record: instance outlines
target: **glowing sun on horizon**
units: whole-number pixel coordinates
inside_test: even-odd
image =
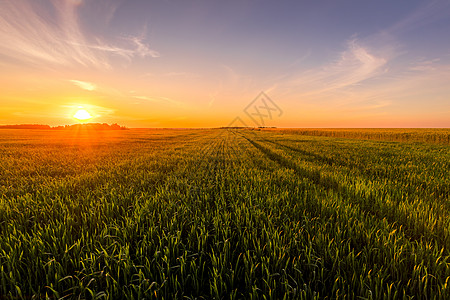
[[[86,121],[87,121],[93,117],[89,112],[84,109],[80,109],[72,116],[76,119],[81,122]]]

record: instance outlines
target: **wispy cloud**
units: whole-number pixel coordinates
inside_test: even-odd
[[[135,48],[132,54],[136,54],[142,57],[151,57],[155,58],[160,57],[160,53],[150,48],[149,45],[145,44],[142,37],[131,37],[130,39],[134,44]]]
[[[355,40],[351,40],[348,44],[348,48],[341,54],[339,60],[331,64],[326,66],[320,71],[312,77],[315,81],[320,81],[324,87],[321,91],[345,88],[362,82],[375,76],[381,72],[381,67],[385,65],[388,59],[374,55],[367,47],[362,46]]]
[[[116,109],[111,108],[98,105],[88,104],[84,104],[80,105],[80,103],[70,103],[72,104],[68,104],[60,105],[60,107],[64,109],[63,110],[67,112],[69,118],[71,118],[76,111],[81,108],[86,110],[94,117],[99,117],[113,115],[116,111]]]
[[[420,60],[414,63],[408,70],[421,72],[428,71],[433,71],[440,67],[440,66],[436,64],[441,60],[438,58],[434,59],[422,60]]]
[[[339,54],[336,60],[324,65],[308,70],[293,73],[290,77],[284,76],[283,81],[286,83],[280,82],[275,89],[282,93],[289,93],[293,91],[297,94],[301,92],[300,96],[309,96],[318,95],[329,92],[337,91],[352,87],[360,84],[366,80],[373,78],[383,72],[383,67],[388,63],[388,58],[375,55],[367,46],[362,46],[356,39],[352,39],[347,44],[347,48]]]
[[[138,96],[133,96],[133,98],[141,100],[152,101],[150,102],[160,101],[160,100],[156,98],[146,97],[148,96],[136,95]]]
[[[68,80],[71,82],[75,85],[85,90],[92,91],[96,90],[97,88],[97,86],[95,84],[88,82],[76,80]]]
[[[270,91],[275,97],[291,99],[295,101],[323,107],[324,102],[333,110],[359,111],[382,110],[388,107],[395,107],[399,102],[418,98],[418,95],[438,93],[448,89],[443,82],[449,78],[447,58],[425,57],[414,57],[414,52],[408,46],[410,32],[417,29],[446,18],[450,17],[450,2],[443,0],[431,0],[425,2],[395,24],[369,36],[361,37],[352,37],[346,44],[346,48],[336,55],[335,60],[310,69],[302,69],[301,65],[283,74],[273,81]]]
[[[19,60],[37,64],[48,63],[60,65],[73,65],[92,66],[100,68],[111,68],[111,54],[119,55],[129,60],[135,57],[159,57],[159,53],[150,48],[143,37],[130,36],[126,38],[118,37],[113,42],[107,42],[103,37],[93,36],[88,32],[84,32],[80,23],[80,6],[90,4],[81,0],[53,0],[47,3],[29,0],[16,0],[14,1],[3,1],[0,13],[0,40],[7,41],[0,45],[0,54]],[[106,22],[109,22],[115,10],[108,14]]]
[[[388,101],[378,100],[379,101],[374,101],[374,102],[361,105],[347,105],[341,109],[344,111],[351,112],[371,111],[377,110],[383,108],[388,107],[392,105],[392,101]]]
[[[132,97],[139,100],[143,100],[151,102],[164,102],[169,103],[175,105],[181,105],[182,103],[180,102],[167,97],[159,97],[161,96],[155,97],[150,97],[142,95],[133,95]]]
[[[450,17],[450,2],[447,0],[429,0],[424,2],[419,7],[406,17],[402,19],[386,30],[389,34],[398,35],[408,31],[414,30],[418,28],[443,19]]]
[[[199,78],[200,76],[199,74],[192,72],[177,71],[173,71],[171,72],[167,72],[159,74],[155,73],[151,73],[149,72],[142,75],[142,77],[175,77],[194,78]]]

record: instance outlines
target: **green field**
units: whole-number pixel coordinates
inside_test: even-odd
[[[0,299],[64,298],[163,299],[384,299],[450,299],[450,161],[449,130],[349,130],[340,135],[329,131],[222,129],[170,130],[132,130],[122,131],[71,132],[44,130],[0,130]]]

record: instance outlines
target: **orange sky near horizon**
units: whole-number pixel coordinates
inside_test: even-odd
[[[238,117],[249,126],[306,127],[450,127],[450,45],[445,28],[450,28],[450,6],[444,1],[434,1],[432,6],[427,1],[413,0],[409,6],[382,1],[369,8],[353,0],[339,7],[332,1],[324,1],[321,5],[292,0],[277,4],[266,1],[244,1],[237,3],[213,3],[202,1],[187,4],[181,1],[162,3],[139,0],[134,2],[74,0],[46,1],[18,0],[4,3],[0,15],[0,68],[0,124],[47,124],[53,126],[78,123],[73,114],[82,107],[94,117],[89,122],[114,123],[129,127],[214,127],[227,126]],[[257,101],[252,104],[255,118],[264,118],[264,124],[254,122],[245,109],[263,91],[281,111],[271,110]]]

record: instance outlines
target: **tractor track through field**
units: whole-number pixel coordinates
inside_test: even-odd
[[[408,227],[398,223],[395,218],[389,218],[390,223],[384,223],[385,218],[382,219],[378,217],[377,211],[371,210],[364,210],[361,206],[356,195],[352,195],[350,206],[357,211],[361,208],[367,213],[362,215],[362,216],[366,215],[367,217],[371,216],[371,219],[375,221],[366,223],[366,221],[359,223],[360,228],[362,232],[368,232],[371,230],[376,230],[372,227],[377,223],[378,231],[391,232],[404,233],[404,239],[403,243],[408,244],[412,247],[425,241],[428,241],[429,248],[437,244],[438,241],[441,246],[443,241],[442,239],[435,239],[436,235],[432,236],[410,234],[412,232],[406,228]],[[261,152],[270,160],[288,169],[292,170],[296,173],[295,169],[290,168],[291,163],[281,156],[274,156],[277,158],[282,158],[281,160],[273,159],[270,156],[272,152],[268,149],[254,141],[244,135],[241,136],[248,141],[252,145]],[[315,217],[319,217],[323,213],[330,216],[336,213],[335,208],[324,206],[318,202],[315,203],[309,203],[309,205],[313,204],[317,208],[309,211],[310,212],[315,211],[320,213],[315,215]],[[369,240],[361,244],[352,244],[357,249],[364,249],[365,245],[374,244],[375,240]],[[448,249],[445,245],[440,252],[444,257],[448,257]],[[351,220],[345,221],[347,215],[342,215],[338,218],[342,219],[343,225]],[[373,264],[377,264],[377,258],[373,257]],[[401,275],[395,280],[400,280],[404,277]],[[335,190],[331,189],[332,194],[338,192]],[[347,199],[343,195],[342,200]],[[403,284],[408,284],[405,280]],[[310,216],[314,218],[314,214]]]
[[[378,208],[374,204],[376,200],[373,196],[370,200],[361,195],[355,193],[332,178],[323,176],[317,171],[306,170],[300,167],[295,163],[265,147],[253,140],[243,135],[245,139],[268,158],[285,168],[292,169],[296,175],[310,180],[315,184],[340,196],[351,204],[359,207],[365,212],[380,220],[385,218],[412,240],[420,241],[422,240],[437,241],[446,245],[445,250],[445,254],[449,254],[450,248],[450,241],[448,232],[446,225],[436,225],[434,229],[429,229],[426,224],[415,220],[406,223],[405,220],[409,220],[407,212],[403,212],[395,207],[390,206],[378,201]],[[441,223],[447,220],[439,219]],[[384,213],[382,211],[391,213]],[[440,230],[436,233],[439,228]]]
[[[277,146],[281,147],[308,157],[308,158],[302,156],[302,160],[308,161],[312,163],[320,162],[331,167],[335,167],[344,168],[347,172],[351,172],[356,169],[358,172],[358,176],[362,177],[366,180],[372,180],[372,174],[367,172],[367,170],[363,165],[359,165],[355,163],[349,162],[344,162],[336,158],[332,159],[312,152],[301,149],[298,147],[293,147],[280,142],[275,141],[264,138],[261,138],[260,141],[267,142]],[[443,200],[449,197],[449,186],[445,185],[434,189],[433,194],[436,198],[442,199],[441,201],[445,206],[446,210],[450,211],[450,202]],[[377,180],[383,179],[393,185],[399,189],[404,188],[402,183],[396,183],[394,178],[385,171],[380,174],[380,172],[378,169],[376,176]],[[423,196],[419,193],[414,193],[418,191],[413,191],[413,194],[408,197],[413,198],[414,196],[421,197]],[[421,183],[422,186],[426,183]],[[405,199],[400,200],[405,202]]]
[[[308,210],[304,212],[306,218],[312,221],[320,222],[323,218],[327,219],[334,215],[336,217],[336,207],[332,206],[326,206],[324,202],[319,200],[318,200],[307,203]],[[403,232],[404,226],[402,227],[395,223],[388,224],[377,218],[372,218],[376,223],[366,223],[365,220],[370,214],[363,214],[364,217],[358,223],[359,229],[363,232],[372,232],[383,230],[383,232]],[[373,235],[371,240],[363,241],[366,236],[360,236],[359,244],[352,243],[352,248],[354,246],[355,252],[361,253],[365,249],[366,245],[371,245],[376,244],[377,240],[373,240],[374,236]],[[339,215],[340,224],[339,226],[345,228],[345,224],[352,221],[345,215]],[[417,242],[421,242],[421,239],[416,240],[412,239],[406,235],[407,236],[402,237],[404,243],[412,245]],[[357,215],[359,205],[355,205],[355,203],[351,203],[351,207],[356,210]],[[320,258],[323,250],[319,246],[316,250]],[[371,258],[374,265],[378,262],[376,255]],[[254,146],[248,138],[243,135],[241,137]],[[372,228],[374,224],[378,224],[378,230]],[[271,159],[268,160],[280,165],[280,163]],[[352,255],[352,249],[350,247],[348,255]],[[255,167],[259,167],[259,163],[255,163]],[[281,165],[284,167],[291,170],[291,168]],[[262,151],[256,147],[253,147],[259,151]],[[262,168],[266,173],[268,170]],[[383,247],[381,243],[379,247]],[[366,259],[371,260],[367,256]],[[400,280],[401,276],[396,280]],[[334,194],[336,192],[331,190]],[[389,239],[387,236],[385,239]]]

